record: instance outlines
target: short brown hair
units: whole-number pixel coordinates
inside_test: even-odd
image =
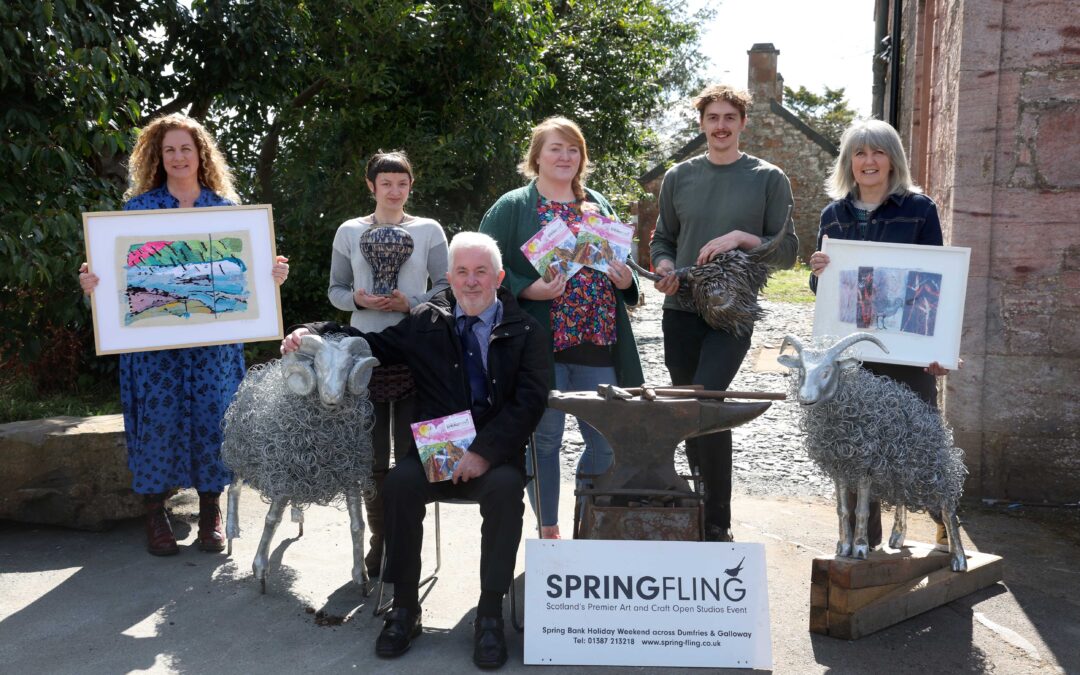
[[[746,119],[746,110],[752,103],[752,95],[747,91],[734,88],[728,85],[711,85],[700,92],[693,100],[693,104],[699,113],[699,121],[703,120],[705,108],[710,104],[717,101],[726,101],[736,108],[740,113],[741,119]]]

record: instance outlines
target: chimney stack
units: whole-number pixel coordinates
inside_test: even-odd
[[[757,43],[748,52],[749,60],[748,89],[757,100],[773,99],[782,100],[782,90],[778,82],[777,65],[777,59],[779,52],[772,43]]]

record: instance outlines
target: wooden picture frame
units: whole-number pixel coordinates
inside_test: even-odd
[[[926,367],[934,361],[951,370],[958,368],[970,254],[969,248],[826,239],[821,250],[831,259],[818,281],[813,333],[815,337],[827,335],[839,337],[861,331],[872,333],[888,347],[890,353],[884,353],[876,345],[863,341],[851,349],[863,361]]]
[[[271,276],[276,253],[271,205],[253,205],[82,213],[88,268],[101,279],[91,298],[96,351],[97,355],[282,339],[283,333],[279,287]]]

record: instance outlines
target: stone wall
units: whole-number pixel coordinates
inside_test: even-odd
[[[0,518],[32,523],[61,525],[83,529],[100,529],[110,521],[138,516],[144,512],[141,498],[131,490],[131,475],[127,465],[122,414],[96,417],[60,417],[12,423],[0,425]]]
[[[1080,107],[1080,4],[1069,0],[987,0],[981,3],[940,0],[905,4],[905,74],[901,131],[910,145],[916,174],[940,206],[947,244],[971,247],[972,253],[962,346],[965,368],[949,377],[942,404],[969,459],[968,494],[1022,500],[1074,503],[1080,491],[1080,398],[1076,394],[1080,370]]]
[[[815,249],[821,211],[830,200],[825,193],[824,182],[832,168],[836,153],[830,143],[796,118],[774,100],[756,100],[748,114],[749,122],[740,139],[740,146],[743,151],[772,163],[783,169],[790,181],[795,202],[793,217],[800,242],[799,259],[805,264]]]

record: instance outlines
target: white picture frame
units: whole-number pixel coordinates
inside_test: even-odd
[[[889,348],[888,354],[865,340],[852,348],[852,353],[863,361],[925,367],[935,361],[951,371],[958,367],[970,255],[970,248],[870,242],[826,238],[821,249],[831,260],[818,280],[813,336],[842,336],[863,331],[873,334]]]
[[[96,353],[100,355],[282,339],[283,329],[279,289],[271,274],[276,254],[271,205],[164,209],[82,213],[88,269],[100,278],[91,298]]]

